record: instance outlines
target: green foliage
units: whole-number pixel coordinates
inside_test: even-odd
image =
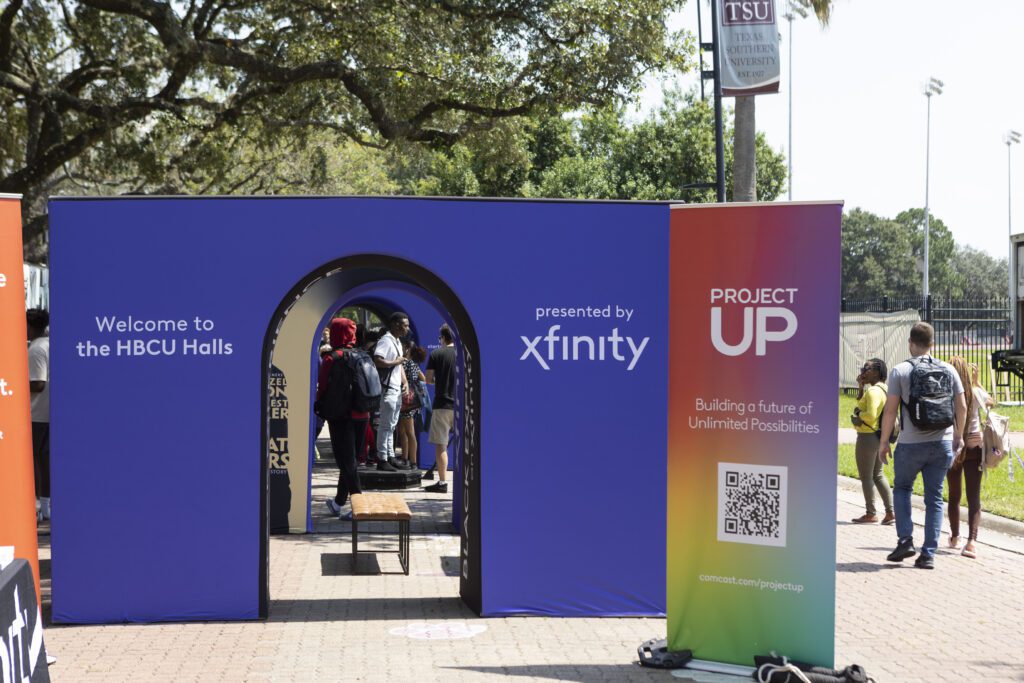
[[[950,265],[952,273],[951,292],[954,297],[975,298],[987,298],[1004,297],[1008,295],[1008,274],[1006,258],[998,259],[970,246],[958,244],[952,257]]]
[[[541,174],[537,196],[550,197],[601,198],[654,200],[679,199],[694,203],[714,201],[714,190],[687,187],[696,183],[712,182],[715,174],[713,111],[709,103],[699,101],[692,93],[685,95],[669,92],[660,108],[642,121],[630,126],[622,108],[607,108],[589,113],[575,121],[573,136],[576,146]],[[770,148],[763,136],[757,136],[757,153],[763,164],[758,180],[758,196],[771,201],[780,194],[785,184],[785,165],[783,156]],[[732,166],[727,154],[726,169]]]
[[[912,236],[905,226],[855,207],[844,215],[842,225],[842,283],[844,295],[849,298],[874,298],[891,294],[917,291],[919,287],[914,257]]]
[[[667,19],[685,0],[412,0],[400,3],[351,0],[169,0],[9,0],[0,6],[0,191],[25,194],[26,248],[30,254],[44,245],[45,199],[51,192],[100,193],[260,193],[345,187],[343,168],[363,169],[386,192],[400,187],[419,192],[510,194],[539,180],[532,165],[531,143],[555,154],[540,161],[545,169],[559,157],[557,126],[536,136],[533,118],[623,101],[638,91],[646,73],[689,69],[693,47],[690,35],[667,29]],[[391,147],[408,150],[412,142],[430,151],[406,164],[418,172],[385,180],[366,164],[396,164]],[[360,157],[341,138],[388,153]]]
[[[949,230],[943,222],[932,215],[929,218],[929,272],[930,288],[932,292],[945,294],[951,290],[953,274],[951,268],[951,261],[955,248],[955,243]],[[904,233],[910,235],[913,258],[923,261],[924,255],[924,210],[913,208],[901,212],[893,219],[902,229]]]
[[[844,215],[842,231],[842,279],[844,296],[856,299],[877,298],[886,295],[903,295],[921,291],[922,277],[917,264],[923,263],[924,213],[922,209],[908,209],[890,220],[855,207]],[[970,247],[955,244],[951,232],[943,221],[932,216],[929,221],[930,289],[933,294],[958,298],[988,298],[1005,296],[1007,288],[1007,262]]]
[[[503,121],[487,131],[470,134],[449,149],[435,150],[412,144],[393,145],[377,153],[391,181],[386,191],[412,195],[542,197],[565,198],[714,201],[714,190],[686,188],[689,183],[712,181],[714,174],[713,116],[710,106],[692,97],[669,93],[662,107],[644,120],[632,123],[623,106],[588,108],[573,116],[551,113],[542,117]],[[784,159],[759,136],[758,149],[765,169],[759,180],[763,196],[774,199],[782,190],[785,182]]]

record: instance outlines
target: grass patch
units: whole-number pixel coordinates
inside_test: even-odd
[[[852,427],[850,419],[857,404],[856,393],[848,393],[844,391],[840,391],[839,396],[839,428]]]
[[[1024,521],[1024,475],[1018,466],[1016,470],[1017,482],[1010,482],[1005,461],[998,469],[989,470],[982,484],[982,510],[1004,517]],[[851,444],[839,444],[838,449],[838,468],[839,474],[858,479],[855,457],[855,446]],[[889,464],[884,466],[884,473],[891,485],[894,477],[893,464],[891,458]],[[914,494],[923,495],[922,481],[919,476],[914,483]],[[943,498],[948,501],[948,495],[944,486]],[[966,507],[966,499],[960,502]]]
[[[852,427],[850,420],[853,411],[857,404],[855,391],[848,393],[845,391],[839,391],[839,427]],[[995,411],[1010,418],[1009,427],[1010,431],[1024,431],[1024,406],[996,405]]]

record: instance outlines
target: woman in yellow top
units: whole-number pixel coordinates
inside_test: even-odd
[[[881,523],[889,526],[895,522],[891,490],[882,470],[882,464],[877,455],[880,443],[881,416],[887,397],[887,367],[883,359],[873,358],[865,362],[858,377],[858,405],[850,419],[857,432],[856,460],[866,505],[866,514],[852,520],[856,524],[875,523],[879,521],[875,510],[874,491],[876,486],[885,509],[885,515]]]

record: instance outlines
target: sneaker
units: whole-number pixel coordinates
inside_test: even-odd
[[[886,559],[891,562],[900,562],[907,558],[911,557],[917,554],[912,538],[909,537],[904,539],[900,539],[895,549],[888,555]]]
[[[389,462],[380,461],[377,465],[377,471],[386,471],[393,472],[398,470]]]
[[[852,519],[852,523],[857,524],[874,524],[879,522],[877,516],[870,514],[865,514],[860,517]]]
[[[426,486],[422,489],[427,492],[442,493],[447,493],[448,489],[447,482],[442,482],[440,481],[432,485]]]
[[[332,516],[341,517],[341,506],[337,504],[334,499],[329,498],[326,500],[326,504]]]
[[[413,468],[407,461],[402,458],[396,458],[389,459],[389,463],[398,470],[409,470]]]
[[[925,569],[934,569],[934,557],[922,554],[917,558],[914,564],[915,567]]]
[[[426,472],[422,477],[422,479],[427,480],[434,480],[434,469],[432,468]]]
[[[893,525],[895,522],[895,516],[893,512],[886,512],[884,517],[881,522],[882,525]]]

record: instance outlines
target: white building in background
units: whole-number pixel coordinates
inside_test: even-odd
[[[27,263],[23,265],[26,309],[39,308],[49,310],[49,267]]]

